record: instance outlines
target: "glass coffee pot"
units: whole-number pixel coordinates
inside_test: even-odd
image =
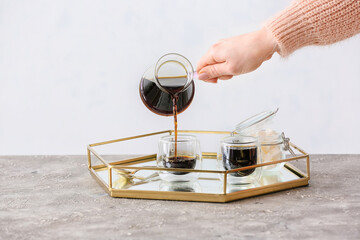
[[[180,113],[187,109],[193,100],[195,89],[193,78],[195,73],[192,65],[188,59],[181,55],[176,53],[169,53],[161,57],[157,62],[157,63],[146,70],[141,79],[139,89],[140,96],[145,106],[154,113],[164,116],[172,116],[173,114],[174,99],[176,98],[177,113]]]

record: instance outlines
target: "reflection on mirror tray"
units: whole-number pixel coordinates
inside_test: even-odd
[[[134,186],[143,184],[148,183],[151,181],[159,180],[158,177],[159,176],[157,172],[152,173],[152,174],[145,177],[143,176],[138,176],[134,175],[140,170],[131,171],[133,172],[127,170],[121,169],[115,169],[116,175],[113,182],[113,188],[118,189],[127,189]]]
[[[279,171],[274,171],[274,169],[267,170],[263,171],[263,174],[259,182],[261,186],[269,185],[296,179],[296,175],[293,173],[289,171],[284,167],[283,167],[278,170]]]
[[[160,189],[160,191],[167,191],[186,192],[201,192],[201,187],[198,181],[182,182],[176,182],[160,181],[159,187]]]
[[[246,184],[240,184],[238,185],[228,184],[227,194],[228,193],[236,192],[249,189],[253,188],[260,187],[260,184],[257,182],[252,182],[254,183]]]
[[[217,173],[200,173],[198,180],[187,182],[167,182],[160,179],[157,171],[151,170],[135,170],[117,169],[113,168],[112,177],[112,188],[115,190],[134,190],[157,191],[164,191],[195,192],[210,194],[223,194],[223,181],[219,177]],[[263,171],[262,176],[258,182],[252,184],[242,185],[227,184],[227,193],[230,193],[258,187],[287,182],[301,178],[301,177],[290,170],[285,166],[277,171]],[[101,168],[96,171],[97,176],[108,186],[109,175],[107,169]],[[211,165],[216,164],[215,159],[212,163],[209,159],[208,163]],[[216,165],[212,166],[208,166],[208,169],[214,169]],[[153,166],[150,161],[147,166]]]

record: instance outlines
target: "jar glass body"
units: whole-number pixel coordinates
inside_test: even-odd
[[[283,140],[281,134],[273,130],[267,129],[260,131],[253,135],[257,137],[258,137],[261,146],[262,158],[263,163],[266,163],[284,159],[286,158],[286,153]],[[276,164],[262,167],[264,170],[269,171],[279,170],[283,167],[284,163],[278,163],[280,164]]]

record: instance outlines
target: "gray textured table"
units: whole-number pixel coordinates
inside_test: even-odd
[[[360,239],[360,155],[311,155],[311,180],[309,186],[227,203],[205,203],[110,198],[90,175],[87,168],[85,156],[22,156],[0,157],[0,239],[77,239],[81,238],[96,239],[164,239],[308,239]]]

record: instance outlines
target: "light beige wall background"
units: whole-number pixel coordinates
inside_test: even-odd
[[[143,71],[166,52],[178,52],[188,57],[195,65],[201,56],[217,40],[258,29],[264,21],[289,4],[289,0],[272,0],[182,1],[178,0],[166,1],[155,0],[151,1],[18,1],[2,0],[0,4],[0,154],[86,154],[85,146],[89,143],[164,129],[172,129],[172,119],[155,115],[144,107],[138,95],[138,84]],[[179,129],[232,130],[237,123],[251,115],[266,109],[279,107],[280,111],[275,120],[275,127],[286,132],[291,139],[310,153],[360,153],[358,137],[360,133],[359,121],[360,83],[360,38],[356,37],[328,47],[309,47],[300,50],[285,60],[276,55],[255,72],[237,77],[232,80],[215,85],[196,81],[196,96],[190,108],[179,116]]]

